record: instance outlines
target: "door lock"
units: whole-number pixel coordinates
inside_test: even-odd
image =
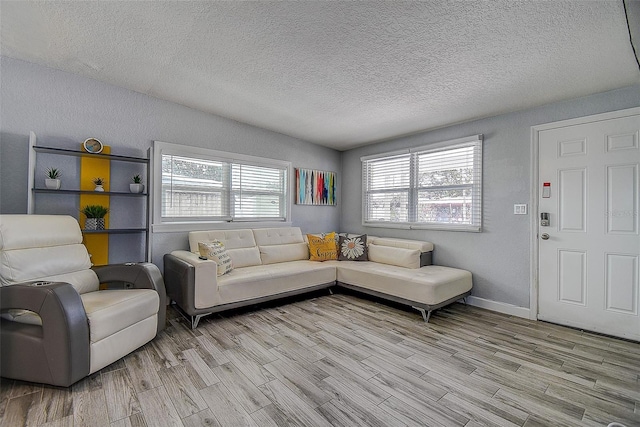
[[[541,237],[542,240],[548,240],[550,237],[548,233],[542,233],[540,237]]]
[[[549,213],[543,212],[541,212],[540,215],[540,226],[550,226],[550,224]]]

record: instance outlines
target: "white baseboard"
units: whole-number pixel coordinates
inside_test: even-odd
[[[472,296],[469,296],[466,298],[467,304],[478,307],[505,314],[523,318],[530,319],[530,309],[509,304],[505,303]]]

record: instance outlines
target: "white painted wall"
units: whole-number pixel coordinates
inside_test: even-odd
[[[39,144],[74,148],[88,137],[94,137],[111,146],[114,154],[142,156],[155,140],[290,161],[293,167],[311,168],[338,172],[338,200],[340,200],[340,180],[341,156],[339,152],[287,136],[206,113],[80,76],[5,57],[0,58],[0,213],[26,213],[28,137],[30,131],[35,131]],[[303,232],[314,232],[339,229],[340,207],[299,206],[294,204],[292,208],[293,225],[302,227]],[[186,233],[153,233],[153,262],[162,267],[162,255],[173,250],[188,247]],[[117,252],[119,247],[111,247],[111,253]]]
[[[433,242],[435,246],[434,259],[437,264],[467,269],[473,273],[474,281],[473,296],[480,301],[496,301],[520,307],[529,307],[530,239],[530,215],[513,215],[513,203],[530,203],[530,160],[531,126],[545,123],[638,106],[640,102],[640,84],[630,87],[572,100],[457,125],[343,152],[342,165],[341,229],[352,232],[365,232],[372,235],[419,239]],[[444,141],[480,133],[484,134],[483,169],[483,233],[418,230],[403,230],[367,227],[361,226],[361,156]]]

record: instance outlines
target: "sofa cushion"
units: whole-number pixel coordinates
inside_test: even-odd
[[[434,246],[433,243],[429,242],[414,240],[394,238],[378,237],[368,236],[369,244],[373,244],[383,246],[395,247],[409,249],[417,249],[421,252],[429,252],[434,250]]]
[[[258,248],[254,246],[249,248],[243,248],[231,249],[227,248],[227,252],[232,261],[233,268],[238,268],[263,264],[260,257],[260,252]]]
[[[292,244],[268,245],[259,247],[260,256],[263,264],[270,264],[290,261],[303,260],[309,260],[309,249],[307,243],[294,243]]]
[[[391,265],[413,269],[420,268],[420,250],[416,249],[409,249],[371,244],[368,248],[368,252],[369,260],[378,263]]]
[[[370,262],[340,262],[337,266],[337,281],[344,283],[399,297],[408,300],[430,305],[436,305],[469,291],[472,287],[472,276],[469,271],[441,266],[427,266],[417,269],[412,269]]]
[[[267,228],[255,229],[253,230],[255,241],[257,246],[278,245],[285,244],[300,243],[304,242],[300,228],[296,227],[284,227],[280,228]]]
[[[336,260],[338,259],[337,252],[337,246],[335,238],[335,233],[330,233],[323,237],[319,237],[311,234],[307,234],[309,245],[310,261],[321,261]]]
[[[216,240],[206,243],[202,242],[198,243],[199,251],[201,256],[217,263],[217,275],[220,276],[227,273],[233,269],[232,261],[225,248],[224,244]]]
[[[232,230],[219,230],[197,231],[189,232],[189,237],[190,251],[194,253],[199,253],[198,242],[209,242],[217,240],[223,243],[227,250],[232,249],[256,247],[256,242],[253,234],[253,230],[249,229],[236,229]]]
[[[132,289],[128,290],[107,290],[85,293],[81,297],[90,325],[90,341],[94,343],[103,339],[151,316],[157,314],[159,307],[159,297],[157,291],[145,289]]]
[[[219,300],[218,304],[224,304],[238,302],[297,290],[313,286],[326,285],[333,285],[336,279],[336,271],[335,266],[304,260],[236,269],[228,274],[218,278]]]
[[[339,236],[338,249],[338,259],[341,261],[368,261],[367,234],[349,237],[343,236]]]

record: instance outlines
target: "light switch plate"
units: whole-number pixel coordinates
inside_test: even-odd
[[[526,215],[527,213],[527,204],[514,204],[514,214],[517,215]]]

